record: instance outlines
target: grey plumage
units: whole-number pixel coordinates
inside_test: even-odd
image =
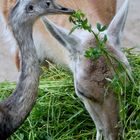
[[[22,68],[20,77],[16,88],[13,94],[7,98],[7,99],[0,103],[0,140],[4,140],[10,136],[23,122],[29,114],[34,105],[36,100],[39,82],[39,66],[34,44],[32,37],[32,29],[33,25],[37,18],[44,15],[44,14],[55,13],[69,13],[73,12],[72,10],[65,8],[61,7],[61,6],[56,4],[53,0],[21,0],[17,0],[17,2],[13,9],[12,8],[11,13],[9,17],[9,26],[16,40],[20,50],[22,63],[21,61]]]

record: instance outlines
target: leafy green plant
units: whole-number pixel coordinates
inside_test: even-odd
[[[44,72],[40,79],[39,92],[38,98],[36,104],[34,108],[27,119],[24,123],[8,140],[95,140],[95,129],[93,122],[88,114],[84,108],[83,105],[75,94],[72,77],[70,73],[54,65],[51,65],[50,70],[43,68]],[[125,94],[119,94],[120,110],[120,119],[124,126],[122,130],[123,132],[123,138],[126,140],[140,140],[140,53],[133,53],[132,49],[125,49],[124,53],[125,52],[132,68],[133,76],[134,74],[135,86],[132,84],[126,85],[124,81],[125,88],[123,90],[120,85],[116,87],[116,84],[119,84],[117,77],[114,77],[114,81],[116,81],[113,86],[119,93],[122,89]],[[0,83],[0,100],[2,100],[8,96],[15,88],[15,83],[3,82],[5,83]]]
[[[76,30],[77,29],[82,29],[89,32],[93,35],[96,40],[96,47],[91,47],[85,51],[85,56],[86,58],[94,61],[94,62],[100,58],[102,56],[104,56],[106,58],[106,62],[109,67],[114,70],[115,74],[114,78],[112,79],[106,79],[109,80],[113,85],[115,84],[124,88],[125,88],[124,84],[124,74],[126,79],[127,77],[134,85],[135,83],[133,77],[126,67],[124,63],[118,60],[113,54],[109,52],[106,46],[106,43],[108,39],[106,34],[104,34],[104,37],[102,33],[107,30],[107,26],[103,26],[99,23],[97,23],[96,28],[97,28],[97,32],[95,32],[92,28],[91,24],[89,23],[87,18],[86,18],[84,13],[83,13],[79,10],[75,12],[69,17],[69,21],[73,23],[74,25],[75,26],[71,29],[70,34]],[[114,64],[114,60],[117,65],[117,68]],[[101,33],[103,37],[101,39]]]
[[[140,54],[133,54],[132,49],[128,49],[122,50],[127,56],[129,61],[132,68],[132,73],[128,70],[124,63],[118,60],[114,55],[109,52],[106,46],[107,41],[108,39],[106,33],[101,39],[100,36],[107,28],[106,26],[103,26],[99,23],[97,23],[96,28],[97,28],[97,32],[95,32],[92,28],[91,24],[89,24],[87,19],[84,14],[80,11],[76,11],[73,15],[71,15],[69,19],[74,25],[70,33],[74,32],[74,30],[78,29],[82,29],[87,31],[91,33],[96,40],[96,47],[94,47],[90,48],[85,51],[85,57],[95,62],[102,56],[106,58],[106,62],[109,67],[114,70],[114,76],[112,79],[106,78],[109,82],[108,86],[106,87],[106,91],[107,93],[109,88],[114,89],[114,90],[116,94],[117,92],[120,109],[120,124],[122,123],[124,127],[123,128],[123,138],[126,139],[131,139],[131,140],[140,139],[140,138],[137,134],[138,137],[135,136],[134,139],[130,136],[132,134],[136,132],[136,134],[140,131],[135,131],[132,127],[140,126],[138,122],[140,119],[138,111],[140,111],[139,107],[138,106],[138,102],[139,98],[136,96],[140,97],[140,74],[139,70],[138,69],[138,65],[140,69]],[[114,61],[116,66],[118,67],[114,67]],[[133,121],[134,117],[138,118],[134,120]],[[133,72],[133,77],[132,75]],[[135,117],[138,116],[139,116],[139,117]],[[137,128],[140,129],[139,127]]]
[[[8,139],[11,140],[73,140],[80,139],[85,140],[92,139],[94,140],[95,134],[94,125],[92,120],[89,115],[84,108],[82,103],[81,102],[75,94],[72,77],[70,73],[64,70],[53,65],[51,65],[49,70],[44,68],[43,67],[44,72],[41,77],[40,81],[38,98],[35,106],[32,111],[30,115],[25,122],[16,133],[15,133]],[[1,100],[5,98],[15,89],[15,85],[16,84],[4,82],[6,83],[0,83],[0,98]]]
[[[56,67],[55,65],[51,65],[50,70],[43,68],[44,72],[40,79],[39,92],[38,98],[35,106],[30,115],[24,123],[8,140],[95,140],[96,130],[94,126],[93,122],[90,117],[86,110],[84,109],[83,105],[75,94],[72,77],[70,73],[66,71],[61,68]],[[132,68],[132,72],[134,73],[134,78],[136,83],[135,87],[131,84],[125,87],[125,94],[120,94],[120,119],[124,126],[122,130],[123,134],[123,138],[126,140],[140,140],[140,53],[133,53],[130,49],[126,49],[125,52],[130,63]],[[2,100],[8,96],[15,88],[15,83],[10,83],[6,82],[4,83],[0,83],[0,99]]]
[[[105,34],[102,40],[99,36],[101,32],[105,31],[107,27],[105,26],[103,26],[99,23],[97,23],[97,25],[98,33],[95,33],[92,29],[91,23],[90,25],[88,21],[88,20],[85,16],[85,14],[80,11],[76,11],[78,12],[74,12],[69,18],[69,21],[73,23],[74,25],[75,26],[71,29],[70,34],[76,30],[77,29],[83,29],[93,34],[96,39],[97,46],[94,48],[89,48],[89,49],[85,51],[85,57],[90,58],[88,59],[96,60],[101,56],[102,56],[106,48],[105,49],[105,45],[107,41],[107,37]]]

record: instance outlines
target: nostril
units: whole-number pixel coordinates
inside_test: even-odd
[[[66,11],[68,10],[68,8],[62,7],[61,10]]]
[[[50,5],[50,1],[47,1],[46,4],[47,7],[51,6]]]

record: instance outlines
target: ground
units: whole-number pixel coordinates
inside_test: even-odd
[[[139,46],[140,48],[140,40],[139,42],[140,36],[140,18],[139,14],[140,10],[140,0],[131,0],[130,3],[129,12],[127,21],[126,26],[124,33],[124,37],[123,42],[124,46],[129,47]],[[14,58],[11,57],[9,49],[10,46],[7,46],[7,44],[3,43],[0,38],[0,82],[7,80],[8,81],[17,81],[19,73],[17,71],[14,62]],[[124,0],[118,0],[118,7],[120,7],[120,6]]]

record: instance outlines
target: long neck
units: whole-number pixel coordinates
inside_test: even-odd
[[[34,45],[32,38],[32,28],[28,27],[20,27],[18,31],[17,31],[13,29],[13,33],[18,44],[20,49],[22,61],[22,69],[18,84],[14,93],[4,101],[1,103],[0,104],[0,139],[3,140],[10,136],[11,132],[12,133],[21,125],[28,115],[33,107],[34,104],[36,99],[37,95],[39,80],[39,68],[38,61]]]

